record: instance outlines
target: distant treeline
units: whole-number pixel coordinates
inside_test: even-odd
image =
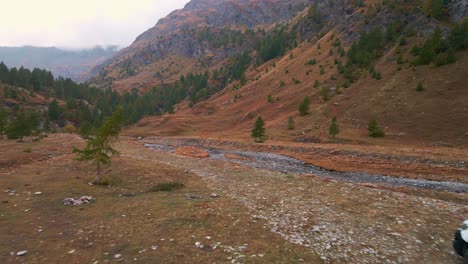
[[[92,134],[94,129],[100,126],[105,118],[111,115],[118,106],[123,106],[126,124],[136,123],[143,115],[157,115],[167,112],[171,112],[174,104],[184,99],[188,95],[185,91],[175,90],[171,85],[152,89],[149,93],[141,94],[135,91],[120,94],[110,89],[104,90],[94,88],[82,83],[77,83],[70,79],[61,77],[55,78],[50,71],[39,69],[30,70],[25,68],[9,68],[1,61],[0,66],[0,81],[3,85],[3,93],[0,99],[0,133],[6,132],[10,138],[19,138],[42,131],[57,130],[72,127],[86,135]],[[38,95],[43,96],[51,102],[39,107],[29,102]],[[193,84],[198,77],[190,76],[186,79],[190,82],[184,85]],[[206,80],[201,84],[206,86]]]

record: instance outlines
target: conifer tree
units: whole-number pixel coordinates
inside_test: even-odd
[[[331,125],[329,129],[329,133],[330,137],[335,138],[340,132],[340,130],[338,126],[336,117],[333,117],[332,120]]]
[[[264,127],[265,123],[262,117],[260,116],[259,116],[256,121],[252,130],[251,136],[254,138],[255,142],[259,143],[263,143],[266,139],[265,129]]]
[[[308,96],[306,96],[303,100],[299,106],[299,110],[300,116],[304,116],[308,114],[309,113],[310,103],[310,97]]]
[[[33,131],[37,129],[40,123],[40,118],[37,112],[30,111],[20,110],[17,114],[15,118],[9,123],[5,130],[6,136],[7,134],[8,139],[19,139],[19,141],[23,141],[23,138],[31,135]]]
[[[380,137],[384,137],[385,135],[384,131],[378,126],[377,121],[374,116],[370,121],[368,125],[369,136],[372,137],[376,137],[374,138]]]
[[[120,154],[118,151],[113,148],[114,145],[118,139],[123,122],[123,112],[122,108],[118,108],[104,123],[97,131],[95,137],[88,140],[85,148],[83,149],[73,148],[73,152],[77,154],[77,159],[81,161],[91,161],[96,167],[96,181],[98,184],[101,180],[102,170],[102,166],[107,165],[111,162],[111,158]]]
[[[294,130],[295,128],[295,122],[293,117],[292,116],[288,118],[288,129],[290,130]]]
[[[438,19],[439,18],[443,15],[443,10],[444,0],[425,0],[423,4],[423,10],[426,16],[430,16]]]
[[[58,104],[57,100],[55,99],[49,104],[48,111],[48,115],[50,120],[55,121],[59,120],[60,116],[61,118],[62,110]]]

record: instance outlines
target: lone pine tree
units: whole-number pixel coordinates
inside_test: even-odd
[[[379,127],[375,118],[374,116],[370,121],[368,125],[369,136],[372,137],[376,137],[374,138],[380,137],[384,137],[385,135],[384,131]]]
[[[95,137],[88,140],[85,149],[79,149],[74,146],[73,152],[77,154],[77,159],[81,161],[91,161],[96,167],[96,181],[98,184],[101,180],[102,170],[102,166],[110,164],[112,156],[118,156],[120,153],[116,150],[113,147],[119,136],[123,122],[123,112],[122,108],[118,108],[104,123],[97,131]]]
[[[259,143],[263,143],[264,142],[266,138],[264,125],[266,124],[261,116],[259,116],[256,121],[252,130],[251,136],[254,138],[255,142]]]
[[[308,96],[306,96],[300,104],[298,111],[299,109],[300,116],[305,116],[309,113],[310,103],[310,97]]]
[[[288,118],[288,129],[290,130],[294,130],[295,128],[295,122],[293,117],[292,116]]]
[[[332,120],[331,125],[329,129],[329,133],[330,137],[335,138],[340,132],[340,130],[338,126],[336,117],[333,117]]]

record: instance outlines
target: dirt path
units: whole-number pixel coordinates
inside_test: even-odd
[[[435,181],[420,179],[410,179],[403,176],[397,177],[376,174],[372,174],[361,172],[341,172],[329,170],[320,167],[309,165],[302,161],[281,155],[272,153],[221,149],[207,148],[206,151],[210,154],[209,158],[214,160],[229,161],[252,167],[271,170],[283,173],[304,174],[310,174],[324,178],[355,183],[365,183],[378,184],[390,187],[409,187],[422,188],[431,190],[444,191],[459,193],[468,193],[468,184],[461,182]],[[166,152],[173,153],[176,147],[163,140],[145,140],[145,147]],[[225,158],[229,155],[240,157],[242,159],[233,159]]]
[[[196,159],[167,153],[168,149],[160,150],[145,149],[142,142],[127,141],[122,144],[126,154],[136,159],[165,163],[194,173],[202,177],[210,187],[241,202],[249,208],[253,219],[267,221],[264,227],[280,235],[290,242],[304,246],[317,253],[326,263],[461,263],[460,258],[453,253],[451,242],[453,232],[460,222],[468,217],[467,194],[461,194],[461,202],[444,201],[385,190],[367,188],[357,184],[337,181],[320,177],[294,175],[273,170],[248,166],[237,163],[227,162],[222,159]]]

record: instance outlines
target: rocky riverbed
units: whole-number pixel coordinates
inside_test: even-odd
[[[404,176],[398,177],[360,172],[342,172],[334,171],[311,165],[296,159],[281,155],[272,153],[222,149],[206,148],[210,159],[217,160],[227,161],[257,168],[272,170],[286,174],[310,174],[325,178],[355,183],[364,183],[377,184],[392,187],[408,187],[421,188],[440,191],[445,191],[459,193],[468,193],[468,184],[460,182],[436,181],[421,179],[415,179],[405,178]],[[145,147],[153,149],[172,153],[175,152],[177,146],[172,145],[163,141],[151,142],[153,143],[146,142]],[[228,158],[233,156],[242,157],[240,158]]]

